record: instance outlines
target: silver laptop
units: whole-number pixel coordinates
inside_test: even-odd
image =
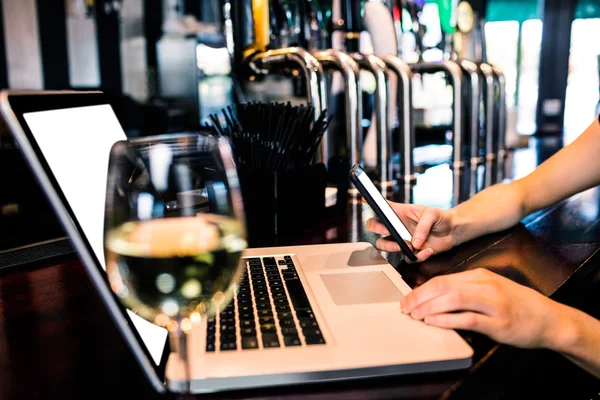
[[[470,367],[473,350],[455,331],[432,327],[401,314],[399,300],[411,290],[398,273],[369,242],[319,245],[250,249],[245,251],[243,260],[247,273],[232,303],[219,315],[202,323],[192,334],[191,390],[196,393],[291,384],[459,369]],[[176,389],[182,384],[172,370],[166,330],[143,319],[122,307],[110,289],[104,272],[103,227],[105,193],[109,152],[114,142],[127,138],[110,106],[100,92],[5,92],[0,93],[0,109],[10,129],[73,242],[88,272],[137,361],[157,390]]]

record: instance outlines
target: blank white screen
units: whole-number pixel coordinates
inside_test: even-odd
[[[24,117],[43,155],[103,269],[105,269],[104,248],[104,214],[109,156],[113,144],[118,141],[127,139],[125,134],[110,105],[99,105],[83,107],[26,113]],[[130,318],[156,364],[160,362],[167,336],[167,331],[128,311]]]
[[[407,241],[412,241],[412,236],[388,203],[368,177],[366,173],[364,172],[357,176],[359,180],[374,200],[377,205],[390,222],[394,229],[397,231],[401,238]]]

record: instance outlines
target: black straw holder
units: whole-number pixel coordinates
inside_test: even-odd
[[[293,170],[278,172],[257,172],[239,171],[240,184],[245,207],[246,222],[249,238],[251,242],[265,236],[272,236],[289,233],[297,233],[325,217],[325,190],[327,182],[327,170],[323,164],[315,164]]]

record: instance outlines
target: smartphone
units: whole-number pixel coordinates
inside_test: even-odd
[[[367,175],[359,164],[355,164],[350,171],[350,179],[370,206],[389,232],[392,237],[399,245],[406,257],[413,261],[417,261],[417,257],[409,247],[405,241],[412,242],[412,235],[393,210],[387,201]]]

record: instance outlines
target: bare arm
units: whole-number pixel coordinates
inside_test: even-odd
[[[508,228],[519,222],[522,218],[531,213],[584,190],[600,184],[600,123],[596,119],[574,142],[559,151],[526,177],[507,184],[499,184],[488,188],[453,209],[453,230],[457,245],[479,236]]]
[[[434,254],[448,250],[457,245],[483,235],[509,228],[531,213],[584,190],[600,184],[600,123],[596,119],[574,142],[559,151],[526,177],[506,184],[497,184],[482,191],[467,201],[449,210],[444,210],[418,205],[389,202],[392,207],[413,234],[412,247],[419,251],[417,255],[418,261],[423,261]],[[388,237],[389,233],[383,224],[375,218],[370,218],[366,223],[367,229]],[[377,240],[376,246],[382,250],[393,252],[401,251],[398,244],[386,237]]]
[[[561,353],[566,357],[596,377],[600,378],[600,321],[581,311],[564,305],[560,305],[562,317],[562,329],[560,326],[556,331],[557,335],[551,340],[549,348]]]

